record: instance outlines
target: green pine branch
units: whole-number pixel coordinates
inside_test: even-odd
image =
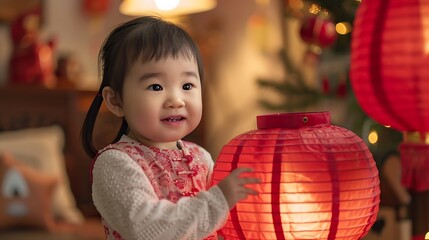
[[[282,102],[277,103],[264,99],[259,99],[259,104],[263,107],[267,109],[279,111],[279,110],[288,111],[293,111],[308,107],[315,104],[325,96],[319,91],[319,90],[308,84],[306,82],[301,71],[296,67],[292,63],[283,50],[280,53],[280,54],[287,77],[287,78],[280,82],[269,79],[258,79],[257,84],[262,88],[271,90],[282,96]]]

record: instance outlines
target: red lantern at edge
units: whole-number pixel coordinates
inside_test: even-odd
[[[412,230],[413,239],[424,239],[425,233],[429,231],[428,223],[429,219],[428,214],[422,214],[421,209],[427,209],[429,205],[427,199],[429,195],[429,178],[425,177],[429,169],[429,142],[424,140],[429,136],[429,34],[429,1],[411,0],[364,0],[360,5],[356,14],[352,35],[351,58],[351,82],[353,90],[360,105],[365,112],[380,124],[389,125],[393,128],[404,132],[404,139],[399,148],[401,155],[402,184],[407,188],[412,195],[413,203],[410,214],[413,225]]]
[[[387,2],[380,0],[364,0],[359,7],[355,18],[351,50],[351,70],[350,74],[353,90],[362,109],[375,120],[381,124],[390,126],[395,129],[402,131],[408,131],[429,132],[429,51],[428,47],[429,41],[428,29],[429,15],[429,1],[411,0],[391,0]]]
[[[257,196],[249,196],[246,200],[239,202],[231,212],[226,224],[221,230],[221,235],[228,239],[359,239],[368,233],[377,216],[380,193],[378,171],[372,156],[363,140],[347,129],[330,125],[330,115],[327,111],[317,113],[296,113],[265,115],[257,117],[258,129],[241,134],[224,146],[216,162],[214,173],[214,183],[219,182],[236,167],[253,167],[254,175],[263,181],[254,187],[261,193]]]

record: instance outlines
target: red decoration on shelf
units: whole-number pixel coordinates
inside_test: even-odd
[[[54,40],[52,40],[47,43],[42,43],[39,39],[39,34],[41,19],[41,9],[36,9],[23,14],[12,23],[10,28],[13,45],[13,50],[10,62],[10,66],[9,81],[14,84],[36,84],[51,87],[55,86],[54,65],[54,56],[53,52],[54,44]]]
[[[336,41],[337,35],[335,28],[335,24],[328,18],[317,15],[318,16],[313,16],[305,18],[302,25],[300,29],[300,35],[303,40],[304,41],[312,45],[315,45],[322,48],[328,47],[332,45]]]
[[[378,172],[372,156],[363,140],[347,129],[330,125],[330,114],[326,112],[314,112],[312,113],[295,113],[263,115],[257,117],[258,129],[241,134],[224,146],[216,162],[214,173],[214,183],[219,182],[236,167],[253,167],[254,175],[263,181],[254,187],[261,193],[257,196],[249,196],[246,200],[239,202],[231,212],[226,224],[220,232],[228,239],[359,239],[366,235],[377,217],[380,191]]]

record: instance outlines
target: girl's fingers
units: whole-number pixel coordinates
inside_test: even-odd
[[[260,193],[255,190],[250,188],[246,188],[246,193],[250,195],[257,195]]]
[[[248,184],[259,183],[261,182],[260,179],[256,178],[243,178],[244,182],[244,184]]]
[[[242,185],[253,184],[259,183],[261,182],[260,179],[256,178],[252,178],[248,177],[249,178],[241,178],[237,179],[237,184],[241,185],[242,187]]]
[[[248,173],[253,172],[253,169],[251,168],[245,167],[242,167],[234,169],[231,173],[231,175],[238,176],[242,174],[243,173]]]
[[[259,193],[259,192],[251,188],[246,187],[242,187],[239,191],[240,193],[244,193],[254,195],[258,195]]]
[[[245,188],[244,190],[238,193],[237,194],[238,199],[241,200],[245,199],[250,195],[254,195],[254,196],[259,194],[258,192],[254,190],[249,188]]]

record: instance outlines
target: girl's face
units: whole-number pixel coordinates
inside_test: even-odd
[[[137,61],[132,65],[124,81],[122,103],[122,111],[130,129],[129,137],[133,138],[147,145],[162,148],[176,148],[176,141],[187,135],[196,128],[200,121],[202,116],[202,97],[201,82],[199,76],[197,62],[192,57],[191,59],[179,55],[177,58],[169,57],[156,62],[152,61],[145,63]]]

